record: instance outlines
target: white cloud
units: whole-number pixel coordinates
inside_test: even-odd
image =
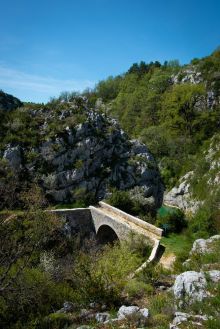
[[[77,91],[81,91],[87,87],[92,87],[95,85],[95,81],[83,80],[68,80],[58,79],[51,77],[40,76],[27,73],[18,70],[12,69],[0,64],[0,89],[7,90],[12,90],[16,93],[15,96],[19,97],[19,95],[33,95],[32,99],[28,99],[24,96],[21,98],[24,100],[30,100],[30,101],[39,97],[39,102],[43,100],[44,101],[50,97],[59,95],[60,92],[65,91],[71,91],[75,90]],[[29,98],[32,96],[26,96]]]

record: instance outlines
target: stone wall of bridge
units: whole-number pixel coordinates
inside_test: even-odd
[[[91,212],[89,208],[77,208],[75,209],[61,209],[49,210],[53,213],[56,214],[57,217],[62,219],[64,222],[64,230],[65,228],[67,234],[76,235],[74,234],[79,234],[83,237],[88,237],[92,234],[96,233],[92,217]]]

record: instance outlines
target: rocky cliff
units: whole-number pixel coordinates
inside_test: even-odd
[[[134,191],[134,197],[142,199],[152,207],[160,206],[163,196],[163,188],[156,162],[145,145],[136,140],[130,140],[115,120],[108,117],[103,111],[89,108],[86,99],[82,97],[76,97],[70,102],[53,102],[45,106],[29,107],[19,109],[8,119],[6,132],[3,139],[2,158],[8,161],[16,174],[21,175],[30,182],[37,182],[44,190],[48,198],[56,202],[66,203],[92,196],[96,200],[104,198],[112,187]]]
[[[22,102],[17,98],[13,96],[3,92],[4,91],[0,90],[0,110],[4,110],[9,111],[21,106],[22,106]]]
[[[215,200],[216,196],[219,192],[220,174],[220,134],[216,134],[208,141],[207,141],[195,158],[193,168],[192,166],[192,171],[188,172],[183,176],[179,180],[176,186],[166,193],[164,197],[164,202],[170,205],[178,207],[187,212],[194,214],[203,203],[210,198]]]

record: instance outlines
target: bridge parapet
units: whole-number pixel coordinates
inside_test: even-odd
[[[163,230],[153,225],[138,218],[126,213],[121,210],[110,205],[102,201],[99,202],[101,208],[107,209],[110,212],[114,213],[114,214],[119,216],[130,222],[131,222],[140,227],[143,229],[148,231],[151,236],[151,234],[155,235],[156,240],[157,239],[159,239],[162,237],[163,231]]]

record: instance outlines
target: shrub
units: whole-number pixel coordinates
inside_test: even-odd
[[[139,235],[135,234],[131,234],[126,242],[124,242],[127,246],[130,252],[139,256],[143,262],[149,257],[153,246],[152,247],[152,242],[144,236]]]
[[[171,315],[173,312],[174,307],[173,302],[173,296],[170,294],[165,293],[167,294],[160,294],[152,297],[150,301],[149,309],[151,310],[152,316],[154,316],[160,314],[164,314]]]
[[[129,195],[128,191],[122,191],[114,189],[112,192],[111,196],[107,199],[107,202],[111,204],[111,205],[120,209],[126,212],[131,213],[132,209],[132,203],[130,199],[130,195]]]
[[[152,285],[156,282],[158,281],[160,274],[161,267],[155,267],[155,264],[149,263],[139,274],[138,272],[137,278],[141,281],[152,284]]]
[[[140,298],[144,296],[145,295],[151,295],[153,292],[153,287],[151,284],[145,283],[136,279],[133,279],[128,282],[125,288],[125,292],[127,293],[130,298]]]
[[[69,315],[62,313],[54,313],[44,318],[44,319],[41,324],[41,329],[65,329],[69,327],[72,323],[72,319],[71,319],[70,315]]]
[[[79,253],[75,262],[71,278],[73,287],[80,303],[86,305],[93,301],[112,305],[120,301],[122,291],[128,280],[128,275],[137,268],[139,261],[138,257],[130,252],[126,244],[118,245],[117,244],[112,247],[106,245],[100,253],[86,254],[82,252]]]
[[[168,314],[156,314],[152,319],[152,323],[154,327],[159,329],[159,328],[163,329],[168,328],[168,326],[171,320],[171,316]],[[161,327],[158,327],[159,326]]]
[[[203,238],[208,238],[209,236],[217,233],[214,224],[213,218],[212,211],[210,207],[204,205],[199,209],[189,223],[189,230],[192,235],[193,235],[194,239]]]
[[[0,320],[4,328],[10,328],[10,325],[17,322],[22,324],[21,328],[24,328],[26,323],[38,317],[40,318],[55,310],[61,308],[64,300],[71,300],[73,297],[73,293],[71,289],[64,284],[56,284],[49,275],[35,268],[26,268],[23,272],[17,279],[16,282],[12,283],[10,287],[11,289],[3,294],[2,299],[3,302],[0,303]],[[15,268],[14,272],[16,272]]]
[[[178,233],[182,231],[182,229],[186,227],[187,225],[184,214],[181,210],[177,209],[176,209],[171,212],[169,212],[163,216],[162,217],[159,213],[157,216],[156,225],[164,229],[165,233],[165,234],[168,233],[174,232],[172,233]]]
[[[135,216],[139,216],[141,217],[146,216],[147,212],[150,210],[148,206],[143,204],[137,200],[132,198],[129,192],[127,191],[123,191],[115,189],[113,189],[111,195],[106,201],[113,206],[118,208],[122,210],[123,211]]]

